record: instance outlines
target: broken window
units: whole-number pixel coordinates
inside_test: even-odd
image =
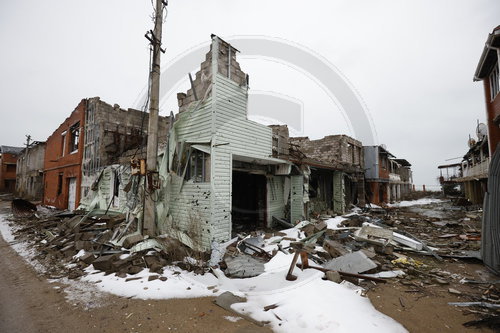
[[[193,180],[193,182],[210,182],[210,154],[194,149],[191,152],[185,177],[186,180]]]
[[[62,193],[63,183],[63,173],[59,173],[58,178],[57,191],[57,195],[60,195]]]
[[[79,135],[80,128],[80,124],[78,121],[77,123],[70,127],[70,153],[72,153],[76,151],[78,151]]]

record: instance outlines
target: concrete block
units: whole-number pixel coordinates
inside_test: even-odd
[[[122,246],[128,249],[135,245],[136,244],[142,241],[144,238],[142,235],[138,234],[134,235],[132,235],[127,237],[124,241]]]

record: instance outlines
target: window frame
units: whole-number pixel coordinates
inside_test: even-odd
[[[497,61],[489,75],[490,93],[490,101],[493,101],[499,93],[500,91],[500,83],[499,66],[498,59]]]
[[[80,122],[77,122],[71,126],[69,130],[70,137],[69,144],[69,154],[72,154],[78,152],[79,148],[80,138]]]

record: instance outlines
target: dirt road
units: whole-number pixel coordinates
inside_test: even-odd
[[[235,322],[229,321],[225,316],[237,317],[212,303],[213,298],[180,299],[157,301],[128,299],[106,294],[99,301],[100,306],[89,309],[84,308],[83,303],[67,300],[63,284],[50,283],[43,277],[38,275],[26,261],[14,251],[8,243],[0,236],[0,332],[21,332],[25,333],[38,332],[163,332],[171,331],[178,332],[271,332],[267,329],[259,327],[242,319]],[[0,202],[0,212],[5,212],[5,202]]]

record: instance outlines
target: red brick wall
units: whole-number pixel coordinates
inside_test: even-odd
[[[7,191],[11,192],[15,190],[16,170],[17,155],[12,154],[8,153],[3,153],[0,162],[0,191]],[[8,188],[5,185],[6,180],[11,182]],[[14,186],[14,188],[11,187]]]
[[[494,118],[500,116],[500,94],[497,94],[496,98],[492,102],[490,95],[490,85],[489,78],[484,78],[483,82],[485,94],[486,108],[486,114],[488,130],[488,136],[490,152],[490,157],[494,152],[496,147],[500,141],[500,127],[493,122]]]
[[[47,140],[46,144],[44,168],[45,173],[44,182],[44,204],[54,206],[60,209],[66,209],[68,206],[69,178],[77,178],[76,187],[76,206],[78,206],[80,200],[81,174],[81,167],[84,145],[84,127],[86,103],[87,102],[84,98],[71,114],[54,132]],[[71,140],[70,127],[79,122],[80,124],[78,151],[70,153],[69,148],[69,144]],[[62,180],[61,193],[58,193],[59,183],[59,174],[63,174]],[[66,131],[66,143],[62,154],[63,138],[62,134]]]
[[[385,202],[387,202],[387,183],[375,182],[366,182],[366,193],[370,202],[370,203],[374,204],[379,205]]]

